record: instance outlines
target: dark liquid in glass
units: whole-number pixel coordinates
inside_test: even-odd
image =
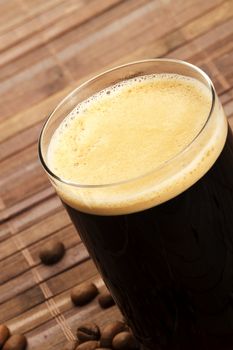
[[[233,136],[230,129],[225,146],[218,159],[209,171],[197,183],[175,198],[153,208],[127,215],[109,216],[101,216],[82,213],[66,205],[69,214],[117,303],[141,343],[150,349],[176,350],[233,350]]]

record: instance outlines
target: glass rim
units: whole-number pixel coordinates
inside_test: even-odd
[[[163,58],[151,58],[129,62],[125,64],[119,65],[112,68],[106,70],[92,77],[81,84],[74,89],[59,102],[55,108],[49,115],[44,123],[39,136],[38,147],[38,153],[40,161],[44,169],[49,176],[63,184],[79,188],[100,188],[117,186],[125,184],[142,179],[144,177],[149,176],[164,167],[168,164],[173,161],[186,151],[197,139],[201,135],[209,121],[213,111],[215,104],[216,97],[215,96],[216,94],[214,86],[211,80],[207,74],[200,68],[188,62],[181,60],[177,59]],[[45,131],[47,126],[49,122],[53,117],[58,109],[65,103],[75,94],[80,90],[95,81],[111,72],[127,67],[139,64],[152,62],[166,62],[177,63],[181,65],[185,66],[198,73],[202,76],[207,84],[209,89],[211,93],[211,104],[206,121],[202,127],[193,139],[180,151],[172,157],[165,161],[160,165],[149,171],[138,176],[125,180],[111,183],[99,184],[82,184],[72,181],[67,180],[58,176],[50,169],[45,160],[42,150],[42,142]]]

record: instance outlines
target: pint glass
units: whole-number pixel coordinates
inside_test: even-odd
[[[214,350],[233,350],[233,138],[220,102],[210,79],[202,70],[186,62],[166,59],[150,59],[131,63],[107,71],[86,82],[73,91],[57,106],[44,125],[39,142],[39,155],[43,166],[105,282],[136,337],[145,348],[165,350]],[[88,181],[77,181],[67,175],[74,173],[71,166],[66,176],[62,176],[50,164],[50,142],[60,125],[67,126],[64,122],[68,115],[73,120],[88,109],[90,119],[92,113],[98,114],[92,104],[92,97],[104,98],[103,93],[113,97],[107,105],[111,115],[111,103],[114,99],[114,89],[119,89],[130,81],[132,88],[128,88],[127,93],[132,93],[134,83],[140,85],[149,76],[164,77],[169,80],[168,90],[172,88],[172,81],[180,78],[195,81],[202,86],[208,96],[209,106],[205,115],[196,115],[204,120],[203,124],[195,133],[189,124],[191,116],[197,109],[192,102],[178,113],[179,97],[168,103],[161,94],[158,111],[154,100],[148,97],[151,91],[144,94],[148,102],[140,104],[140,95],[124,110],[124,95],[118,103],[121,119],[111,116],[111,124],[106,122],[106,129],[102,128],[100,137],[111,137],[112,130],[121,128],[116,145],[125,149],[121,156],[112,147],[111,152],[111,166],[106,165],[104,157],[95,157],[95,167],[87,171]],[[179,151],[175,152],[170,143],[175,141],[177,133],[166,138],[171,129],[168,122],[160,128],[160,111],[167,109],[178,119],[181,112],[183,117]],[[154,150],[159,139],[160,155],[167,154],[159,164],[150,160],[148,167],[144,165],[141,156],[147,149],[147,141],[155,127]],[[135,148],[130,143],[134,119],[129,124],[127,119],[132,110],[141,117]],[[60,151],[64,167],[74,149],[74,138],[72,134],[68,143]],[[143,108],[148,113],[149,108],[157,120],[153,128],[151,122],[146,132],[141,133],[147,122],[147,115],[143,116]],[[96,143],[82,150],[83,161],[88,170],[88,156],[85,162],[85,156],[94,150]],[[110,170],[114,181],[105,181],[95,176],[103,168],[103,176]],[[75,148],[83,147],[83,138],[75,135]],[[87,119],[85,133],[99,125],[95,120],[93,126]],[[194,133],[190,142],[182,142],[190,131]],[[128,175],[128,166],[133,163],[134,176]],[[98,146],[108,150],[108,141]],[[121,176],[115,180],[114,175],[115,169]],[[79,173],[78,161],[73,163]],[[160,130],[165,136],[160,138]],[[167,86],[162,85],[163,93]],[[92,130],[94,137],[97,132]]]

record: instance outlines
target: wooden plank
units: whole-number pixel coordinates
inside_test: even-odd
[[[48,216],[41,221],[37,222],[33,225],[26,229],[20,232],[17,236],[17,238],[20,242],[21,249],[28,247],[44,238],[49,237],[54,233],[60,231],[61,229],[69,227],[71,230],[72,228],[69,217],[64,210],[59,210],[53,213]],[[18,251],[19,248],[10,234],[10,237],[2,242],[0,246],[0,261]]]
[[[24,130],[13,137],[1,143],[0,154],[0,161],[4,160],[30,146],[38,140],[38,135],[39,135],[42,128],[43,123],[41,122],[27,129],[24,128]]]
[[[25,62],[30,69],[18,73],[12,78],[0,83],[0,93],[5,103],[1,104],[2,114],[2,118],[7,117],[35,104],[39,102],[43,99],[51,95],[64,88],[70,82],[70,76],[67,75],[65,70],[62,69],[48,51],[47,53],[47,57],[41,60],[32,67],[31,66],[31,62],[24,57]],[[47,51],[44,47],[42,50],[43,56]],[[38,57],[38,49],[35,56],[33,57]]]
[[[1,18],[0,33],[3,33],[7,31],[12,30],[15,26],[19,26],[22,23],[28,18],[31,18],[33,15],[36,16],[44,11],[48,11],[48,9],[54,6],[58,3],[65,0],[51,0],[45,3],[43,0],[33,0],[33,2],[29,0],[20,1],[14,0],[9,1],[5,0],[1,2]]]
[[[1,317],[5,318],[7,316],[3,316],[7,313],[8,306],[10,302],[16,299],[15,303],[20,302],[23,294],[26,298],[27,296],[26,291],[27,291],[32,288],[36,285],[36,283],[33,276],[32,270],[28,270],[28,271],[21,275],[20,275],[13,279],[1,285],[0,286],[0,305],[2,305],[2,313],[4,310],[5,314]],[[9,316],[10,318],[15,316]]]
[[[22,7],[20,7],[17,0],[11,0],[13,1],[4,0],[6,1],[1,2],[1,15],[0,28],[0,32],[2,32],[11,26],[15,25],[19,23],[24,19],[25,15],[25,13]]]
[[[40,220],[25,230],[21,231],[18,237],[23,247],[27,247],[31,245],[36,242],[40,241],[41,239],[46,237],[50,237],[52,233],[57,232],[64,228],[65,229],[67,228],[73,230],[74,234],[78,236],[75,231],[68,215],[62,207],[62,210],[58,210],[54,213],[52,213],[41,221]]]
[[[173,16],[175,20],[179,23],[180,26],[182,26],[186,23],[190,22],[194,18],[198,18],[203,14],[207,13],[213,8],[222,4],[224,2],[221,0],[207,2],[200,0],[185,0],[187,1],[180,0],[176,0],[176,1],[171,3],[171,2],[166,0],[162,0],[166,9],[170,12],[169,15]]]
[[[6,52],[2,53],[0,61],[0,65],[3,65],[10,61],[16,60],[19,57],[39,46],[44,45],[54,38],[59,36],[74,27],[76,27],[87,21],[91,20],[92,17],[100,15],[102,12],[112,8],[120,2],[120,0],[99,1],[97,0],[90,1],[87,7],[84,1],[71,0],[59,2],[57,6],[42,12],[36,16],[31,17],[20,25],[1,35],[0,36],[0,51],[8,49]]]
[[[38,192],[43,190],[48,187],[48,180],[36,156],[37,154],[37,145],[35,144],[25,150],[9,158],[2,162],[1,170],[0,183],[0,194],[4,203],[9,207],[18,202],[22,198],[26,198]]]
[[[10,238],[12,230],[11,229],[9,222],[7,222],[5,223],[0,225],[1,230],[0,231],[0,242],[1,242],[9,238]]]
[[[0,261],[1,276],[0,283],[2,284],[12,279],[17,276],[26,272],[31,268],[37,266],[37,271],[40,275],[41,281],[45,280],[52,276],[57,274],[62,271],[76,264],[80,263],[88,258],[88,254],[82,243],[80,244],[80,239],[78,235],[74,233],[72,226],[68,226],[63,229],[56,232],[51,236],[45,238],[36,243],[31,246],[19,252],[18,251]],[[50,266],[50,268],[41,264],[40,265],[39,253],[40,249],[45,243],[52,239],[54,239],[63,242],[66,248],[66,253],[62,260],[58,263],[54,265]],[[27,249],[26,254],[30,254],[30,262],[26,260],[24,252]],[[18,237],[16,243],[19,247],[20,242]]]
[[[0,264],[1,275],[0,280],[0,286],[9,280],[23,273],[29,269],[30,268],[27,263],[23,255],[19,252],[13,256],[11,256],[1,261]]]
[[[71,87],[63,90],[62,91],[47,98],[41,102],[21,113],[17,113],[13,116],[4,120],[1,120],[0,125],[0,142],[4,141],[20,132],[22,132],[28,128],[29,128],[40,122],[45,122],[45,120],[55,107],[60,100],[73,88]],[[39,132],[38,135],[39,137]]]
[[[86,279],[95,275],[96,273],[96,269],[90,259],[86,260],[73,266],[59,274],[52,276],[45,281],[52,294],[56,295],[70,288],[71,288],[77,284],[82,282]],[[16,297],[21,294],[30,289],[36,284],[35,277],[32,270],[28,270],[23,274],[11,280],[0,286],[0,303],[3,303],[11,299]]]
[[[40,201],[44,198],[44,192],[40,198],[41,193],[40,193],[33,197],[33,201],[36,200],[35,197],[37,198],[37,203],[31,202],[31,199],[23,209],[15,212],[12,214],[18,214],[17,216],[15,215],[10,219],[11,209],[4,211],[2,216],[3,220],[7,218],[7,221],[1,225],[1,234],[4,233],[1,237],[1,241],[10,237],[11,234],[14,234],[32,225],[39,220],[42,220],[49,215],[62,206],[61,202],[57,196],[53,196],[52,198],[46,197],[45,196],[46,204]],[[25,204],[25,200],[21,200],[20,204]],[[49,189],[51,190],[51,186]]]
[[[35,305],[44,301],[44,296],[39,286],[37,285],[21,294],[18,295],[17,298],[13,298],[9,300],[3,304],[0,304],[0,322],[3,323],[5,322],[16,315],[20,314],[21,313],[26,309],[32,308]]]
[[[210,31],[211,29],[233,17],[233,9],[232,0],[229,0],[222,3],[218,6],[192,21],[185,26],[182,30],[185,36],[188,40],[193,39],[193,38],[198,36],[204,32]]]
[[[25,319],[27,317],[31,318],[32,311],[31,309],[35,307],[39,311],[47,309],[47,306],[43,304],[45,300],[53,299],[56,304],[57,310],[58,308],[60,312],[64,312],[74,307],[71,301],[70,296],[70,289],[63,290],[62,293],[56,293],[56,295],[50,295],[51,291],[46,283],[42,283],[39,285],[32,285],[32,287],[15,296],[8,300],[4,301],[4,303],[0,304],[0,322],[5,322],[12,319],[19,320]],[[84,275],[84,281],[80,277],[74,280],[74,274],[72,279],[73,281],[73,286],[80,285],[88,281],[93,282],[98,286],[104,284],[94,268]],[[27,322],[23,326],[25,331],[32,329],[48,320],[53,318],[53,314],[51,314],[49,308],[46,313],[43,313],[43,320],[40,316],[38,321],[39,323],[28,325]],[[31,299],[31,302],[27,304],[27,300],[30,295]],[[82,309],[86,312],[88,312],[87,308],[76,308],[78,309]],[[34,295],[41,296],[34,300]],[[44,292],[44,291],[49,292],[47,297]],[[14,308],[19,303],[18,307]],[[25,329],[26,324],[27,324],[27,328]],[[95,304],[97,301],[95,299]],[[13,307],[11,307],[11,303]]]
[[[168,57],[172,57],[185,60],[190,60],[190,57],[195,57],[195,55],[202,54],[203,59],[203,52],[206,52],[208,47],[215,45],[217,41],[220,41],[229,36],[232,27],[233,19],[228,19],[230,20],[225,21],[209,31],[205,32],[201,35],[188,42],[184,45],[174,50],[168,54]]]
[[[18,315],[8,321],[9,326],[15,330],[19,331],[24,333],[36,328],[49,320],[51,320],[53,316],[45,303],[42,303],[37,305]],[[66,290],[53,298],[60,312],[63,312],[69,310],[74,307],[70,299],[70,290]],[[94,283],[100,286],[100,278],[95,269],[90,271],[85,269],[85,275],[83,276],[83,280],[79,278],[79,274],[77,277],[76,283],[73,283],[72,287],[73,286],[80,284],[84,281],[89,281]],[[75,308],[77,311],[81,308]],[[59,286],[61,285],[59,282]]]

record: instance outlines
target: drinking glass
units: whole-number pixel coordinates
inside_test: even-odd
[[[233,139],[231,130],[227,127],[227,123],[222,107],[210,78],[199,68],[186,62],[172,59],[149,59],[127,64],[108,70],[79,86],[65,98],[50,115],[41,132],[39,143],[39,156],[43,166],[105,282],[136,337],[145,348],[162,350],[213,349],[224,350],[233,348],[233,180]],[[196,79],[206,86],[211,97],[209,112],[204,125],[189,145],[185,146],[179,153],[152,171],[141,174],[137,177],[116,183],[77,183],[61,178],[50,169],[47,158],[48,147],[55,130],[77,105],[102,90],[126,80],[146,75],[164,73],[181,75]],[[109,197],[114,205],[105,208]],[[210,141],[212,148],[205,152]],[[154,192],[154,198],[146,195]],[[196,159],[202,160],[194,166]],[[143,140],[138,140],[143,146]]]

